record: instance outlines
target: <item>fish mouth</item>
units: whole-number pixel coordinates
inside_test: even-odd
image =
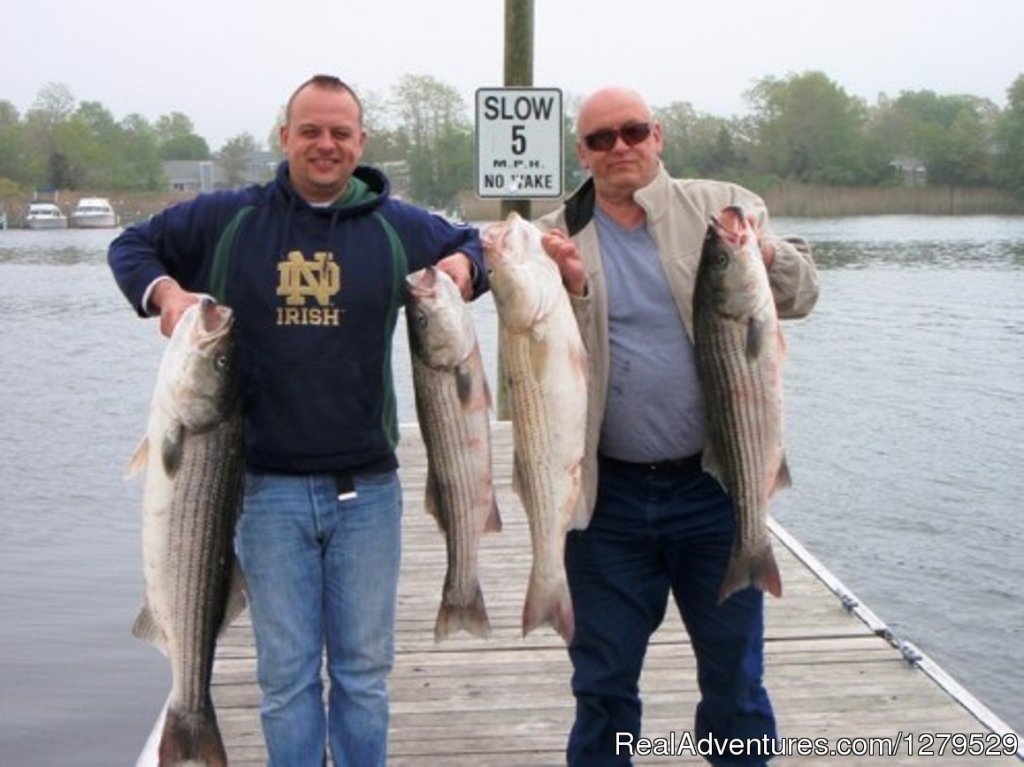
[[[422,269],[406,276],[406,281],[411,298],[418,299],[429,298],[436,295],[438,278],[437,271],[437,267],[433,265],[429,265]]]
[[[731,205],[724,208],[716,215],[710,216],[710,225],[721,239],[729,245],[744,245],[749,237],[749,233],[745,213],[742,207],[738,205]]]
[[[483,227],[480,234],[481,241],[485,251],[485,258],[488,262],[501,263],[503,251],[507,248],[512,229],[520,223],[522,217],[515,211],[511,211],[504,221],[494,222]]]
[[[485,254],[489,254],[497,250],[504,238],[502,225],[499,223],[493,223],[485,226],[480,233],[480,239],[485,250]]]
[[[219,304],[212,297],[204,296],[199,299],[196,331],[200,348],[205,347],[217,342],[232,330],[235,319],[234,311],[229,307]]]

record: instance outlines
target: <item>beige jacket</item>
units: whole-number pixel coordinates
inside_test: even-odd
[[[710,217],[726,206],[739,204],[747,211],[759,213],[762,232],[770,232],[766,206],[760,197],[737,185],[717,181],[672,179],[662,167],[654,180],[634,195],[645,211],[650,232],[657,246],[675,303],[688,335],[693,339],[692,297],[703,240]],[[541,230],[558,228],[569,233],[584,259],[587,275],[587,295],[571,299],[587,352],[589,369],[587,430],[583,477],[587,519],[596,499],[598,441],[606,400],[609,371],[609,349],[606,287],[596,228],[593,222],[594,190],[590,180],[557,210],[536,221]],[[775,257],[768,272],[780,319],[806,316],[817,302],[819,288],[817,271],[806,243],[798,238],[784,238],[768,235],[775,246]]]

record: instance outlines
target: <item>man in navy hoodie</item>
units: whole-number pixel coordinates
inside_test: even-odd
[[[392,666],[400,550],[401,492],[396,470],[397,426],[391,370],[391,340],[408,273],[434,263],[451,275],[467,300],[487,290],[478,233],[390,197],[387,177],[359,163],[366,139],[361,105],[354,91],[335,77],[317,74],[292,93],[280,135],[285,158],[271,184],[202,195],[127,229],[110,246],[108,260],[118,284],[141,317],[159,314],[162,333],[169,336],[184,310],[206,292],[234,309],[243,394],[246,471],[244,503],[236,534],[236,548],[245,578],[257,649],[262,721],[271,765],[321,765],[327,740],[336,765],[385,765],[389,709],[386,682]],[[322,704],[321,658],[325,643],[331,684],[328,713]]]

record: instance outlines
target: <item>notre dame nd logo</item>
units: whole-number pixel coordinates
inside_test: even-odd
[[[284,306],[277,307],[277,325],[282,326],[296,325],[329,326],[339,326],[341,317],[341,310],[330,305],[330,300],[340,291],[340,269],[330,252],[317,252],[307,261],[299,251],[291,251],[286,259],[278,264],[279,280],[277,295],[284,298]]]

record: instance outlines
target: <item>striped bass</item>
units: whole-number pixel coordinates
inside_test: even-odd
[[[406,276],[409,291],[406,312],[417,415],[428,458],[425,505],[446,536],[448,565],[435,627],[435,640],[442,640],[461,628],[480,637],[490,635],[490,625],[478,576],[478,553],[481,534],[502,529],[492,482],[489,410],[491,402],[478,343],[470,313],[453,280],[439,268],[428,267]]]
[[[736,521],[736,531],[730,559],[719,593],[720,604],[735,592],[751,585],[781,597],[781,578],[772,549],[768,528],[769,500],[776,489],[791,484],[783,446],[783,405],[781,372],[785,354],[785,346],[763,258],[755,234],[741,209],[733,205],[713,218],[706,232],[694,289],[694,336],[698,373],[703,391],[707,423],[703,467],[719,480],[733,501]]]
[[[522,619],[523,636],[541,625],[551,625],[568,643],[574,631],[574,615],[564,567],[564,547],[567,530],[584,528],[589,520],[579,517],[587,401],[587,359],[579,330],[556,264],[543,250],[540,230],[513,212],[506,221],[490,225],[483,233],[485,257],[499,320],[499,342],[509,394],[514,446],[513,488],[523,503],[529,521],[533,560]]]
[[[129,466],[129,473],[145,470],[143,509],[143,563],[146,588],[144,604],[133,627],[133,634],[154,644],[168,656],[173,684],[165,707],[138,764],[181,765],[226,765],[227,761],[210,692],[210,681],[217,637],[244,606],[241,578],[234,561],[233,536],[240,500],[243,467],[240,398],[235,369],[232,310],[204,297],[181,316],[163,353],[152,398],[147,431]]]

